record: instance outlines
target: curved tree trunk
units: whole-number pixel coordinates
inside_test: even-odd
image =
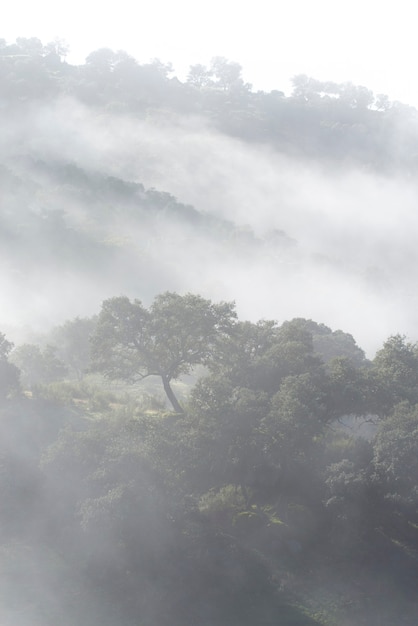
[[[183,409],[179,403],[170,385],[170,379],[166,376],[163,375],[161,376],[165,392],[175,412],[180,413],[184,413]]]

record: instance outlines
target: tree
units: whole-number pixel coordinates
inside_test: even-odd
[[[384,344],[383,348],[378,351],[373,362],[373,367],[370,372],[369,377],[370,400],[372,408],[377,415],[382,416],[388,416],[396,404],[406,400],[413,404],[418,403],[418,346],[407,341],[405,337],[398,334],[390,337]]]
[[[189,373],[194,365],[209,363],[221,338],[229,332],[236,316],[233,303],[225,303],[213,304],[199,296],[191,294],[183,296],[171,292],[167,292],[156,297],[151,307],[147,310],[138,299],[132,302],[124,296],[104,300],[98,320],[98,327],[92,339],[93,367],[111,379],[121,379],[132,382],[152,376],[160,377],[167,397],[176,412],[184,412],[170,385],[171,381],[177,379],[183,374]]]
[[[249,90],[251,86],[247,84],[244,84],[241,74],[242,68],[240,64],[235,62],[229,61],[225,58],[220,56],[212,57],[210,71],[216,80],[214,84],[215,86],[223,91],[228,91],[234,88],[241,88],[247,90]]]
[[[100,73],[107,73],[112,71],[117,61],[117,55],[114,51],[109,48],[101,48],[90,53],[86,58],[86,66],[92,68],[96,71]]]
[[[68,43],[64,40],[56,37],[53,41],[47,43],[44,49],[47,55],[56,55],[59,59],[64,58],[68,55],[69,47]]]
[[[311,320],[300,318],[295,318],[291,323],[296,325],[312,334],[313,346],[314,351],[322,360],[325,364],[329,364],[333,359],[340,357],[346,357],[354,367],[361,367],[367,365],[364,351],[359,347],[351,334],[338,330],[333,330],[324,324],[320,324]]]
[[[364,109],[369,108],[373,104],[374,100],[374,96],[372,91],[363,86],[357,86],[352,84],[348,82],[341,85],[341,92],[340,99],[351,107],[353,108]]]
[[[22,344],[13,351],[11,358],[21,371],[22,375],[22,383],[30,388],[38,384],[47,384],[62,379],[67,373],[67,369],[65,365],[56,355],[57,349],[55,346],[48,345],[42,350],[37,344]]]
[[[259,380],[263,375],[263,359],[276,343],[276,323],[271,320],[261,320],[255,324],[248,321],[243,322],[239,321],[234,326],[233,331],[223,343],[218,354],[214,369],[215,376],[221,373],[224,380],[228,378],[232,385],[243,387],[258,387]]]
[[[398,512],[404,510],[416,525],[418,518],[418,406],[412,406],[407,402],[403,402],[396,407],[392,415],[381,423],[374,444],[374,457],[373,461],[377,476],[384,491],[386,500],[395,505]]]
[[[346,415],[364,416],[370,412],[370,408],[368,386],[367,372],[359,368],[355,367],[349,358],[343,356],[332,359],[328,365],[328,384],[327,403],[328,420],[337,419]]]
[[[285,323],[279,328],[273,320],[261,320],[255,324],[247,321],[235,324],[233,331],[227,340],[223,343],[215,365],[215,372],[221,371],[223,376],[228,376],[234,385],[265,391],[273,395],[279,390],[281,380],[286,376],[303,373],[317,367],[321,362],[313,353],[312,334],[297,319]]]
[[[293,88],[292,97],[300,99],[306,102],[320,99],[320,94],[323,86],[321,82],[304,74],[300,74],[293,77],[292,80]]]
[[[322,372],[318,374],[307,373],[289,376],[282,381],[279,391],[272,398],[270,413],[263,419],[263,427],[266,437],[265,449],[266,457],[272,467],[277,467],[282,490],[296,490],[300,493],[304,492],[304,481],[307,486],[310,482],[309,475],[313,475],[313,460],[320,436],[327,420],[326,403],[326,394],[323,388]]]
[[[8,356],[13,347],[12,343],[8,341],[3,333],[0,333],[0,400],[7,398],[11,394],[16,393],[20,387],[20,383],[19,379],[20,375],[19,369],[12,363],[9,362]]]
[[[0,332],[0,399],[6,398],[9,394],[17,392],[20,387],[19,377],[20,375],[19,369],[13,364],[9,362],[8,358],[9,354],[13,347],[13,344],[6,339],[4,334]]]
[[[52,336],[54,345],[58,346],[57,350],[59,358],[64,362],[75,375],[78,380],[81,381],[90,364],[90,338],[94,332],[97,321],[96,317],[86,318],[75,317],[75,319],[66,321],[63,325],[54,329]]]
[[[201,64],[197,64],[190,66],[189,71],[187,78],[187,83],[196,87],[200,89],[201,88],[209,86],[212,84],[212,72],[205,66]]]
[[[27,54],[29,56],[42,56],[44,49],[42,43],[40,39],[35,37],[27,38],[21,37],[16,38],[16,43],[21,50],[23,54]]]
[[[375,108],[379,111],[383,111],[385,112],[389,110],[391,108],[392,104],[389,99],[388,95],[384,94],[377,94],[374,104]]]

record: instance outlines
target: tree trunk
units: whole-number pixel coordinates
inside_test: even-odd
[[[161,376],[165,392],[175,412],[180,413],[184,413],[183,409],[179,403],[170,385],[170,379],[163,375]]]

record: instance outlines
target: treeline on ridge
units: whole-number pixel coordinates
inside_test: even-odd
[[[0,39],[0,78],[2,111],[7,114],[62,97],[72,97],[98,112],[105,110],[116,115],[131,115],[160,124],[167,118],[172,121],[178,116],[200,116],[220,131],[247,141],[265,143],[284,153],[294,156],[325,160],[326,162],[355,164],[387,173],[400,172],[410,175],[415,172],[418,137],[416,109],[398,102],[391,102],[385,94],[374,95],[367,87],[317,80],[301,74],[293,78],[294,91],[289,97],[279,90],[254,92],[242,77],[240,64],[221,57],[214,57],[209,67],[199,64],[191,65],[187,79],[184,83],[174,76],[172,66],[157,59],[144,64],[139,63],[125,51],[114,51],[105,47],[88,54],[84,65],[71,65],[65,61],[67,48],[63,42],[55,41],[44,45],[37,37],[27,38],[19,37],[14,44]]]

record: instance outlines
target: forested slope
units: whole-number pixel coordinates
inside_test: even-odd
[[[156,60],[141,65],[124,51],[96,50],[79,67],[66,63],[64,45],[21,38],[13,44],[0,40],[0,104],[3,122],[0,147],[0,282],[2,290],[0,349],[0,490],[4,501],[0,515],[0,621],[8,626],[86,625],[157,626],[198,625],[415,626],[418,619],[418,367],[416,287],[416,163],[418,136],[416,110],[371,93],[367,88],[295,77],[293,94],[255,92],[242,81],[240,64],[216,56],[209,67],[194,64],[185,83],[172,76],[172,68]]]
[[[196,295],[160,294],[149,309],[120,296],[107,301],[93,320],[70,320],[43,340],[61,339],[58,345],[14,347],[2,337],[1,482],[4,504],[1,517],[2,583],[2,619],[21,624],[98,624],[296,624],[305,625],[414,624],[417,618],[416,589],[418,578],[417,456],[418,446],[418,349],[399,335],[389,338],[370,362],[349,334],[301,318],[280,324],[264,320],[257,323],[237,320],[233,304],[213,303]],[[199,364],[205,366],[199,378],[182,378]],[[142,388],[149,376],[160,380],[160,387]],[[164,389],[177,412],[164,408]],[[174,385],[168,391],[165,377]],[[84,348],[90,341],[90,357]]]
[[[416,110],[354,85],[327,83],[301,76],[295,77],[293,94],[255,92],[242,80],[240,64],[215,56],[210,67],[191,66],[188,80],[179,82],[170,66],[156,61],[141,65],[126,52],[103,49],[91,53],[83,65],[75,66],[65,62],[65,47],[58,42],[44,45],[37,39],[20,38],[16,43],[0,42],[0,97],[3,125],[0,150],[2,267],[0,276],[7,298],[2,317],[5,323],[38,326],[60,322],[71,316],[93,314],[103,299],[122,292],[149,299],[165,289],[199,292],[216,299],[235,299],[244,316],[255,320],[263,316],[285,319],[300,315],[350,329],[371,352],[392,332],[412,333],[416,322],[414,293],[416,257],[415,230],[417,127]],[[360,299],[379,323],[366,331],[360,311],[351,304]],[[24,304],[29,296],[34,305],[29,315]]]
[[[73,66],[65,62],[65,44],[55,42],[45,45],[37,38],[21,38],[11,45],[2,39],[0,51],[2,94],[2,108],[29,107],[42,103],[50,103],[61,97],[71,97],[97,111],[107,110],[121,117],[132,113],[139,119],[148,116],[204,116],[215,128],[248,141],[266,142],[284,152],[328,160],[359,162],[366,166],[390,172],[400,169],[415,172],[418,139],[415,109],[398,102],[390,102],[385,94],[373,94],[367,87],[322,81],[300,75],[293,78],[294,90],[289,97],[278,89],[269,93],[252,91],[251,86],[242,80],[240,64],[221,57],[213,57],[210,67],[191,65],[187,81],[183,83],[176,78],[172,67],[157,60],[141,65],[125,51],[115,51],[105,48],[91,52],[84,65]]]

